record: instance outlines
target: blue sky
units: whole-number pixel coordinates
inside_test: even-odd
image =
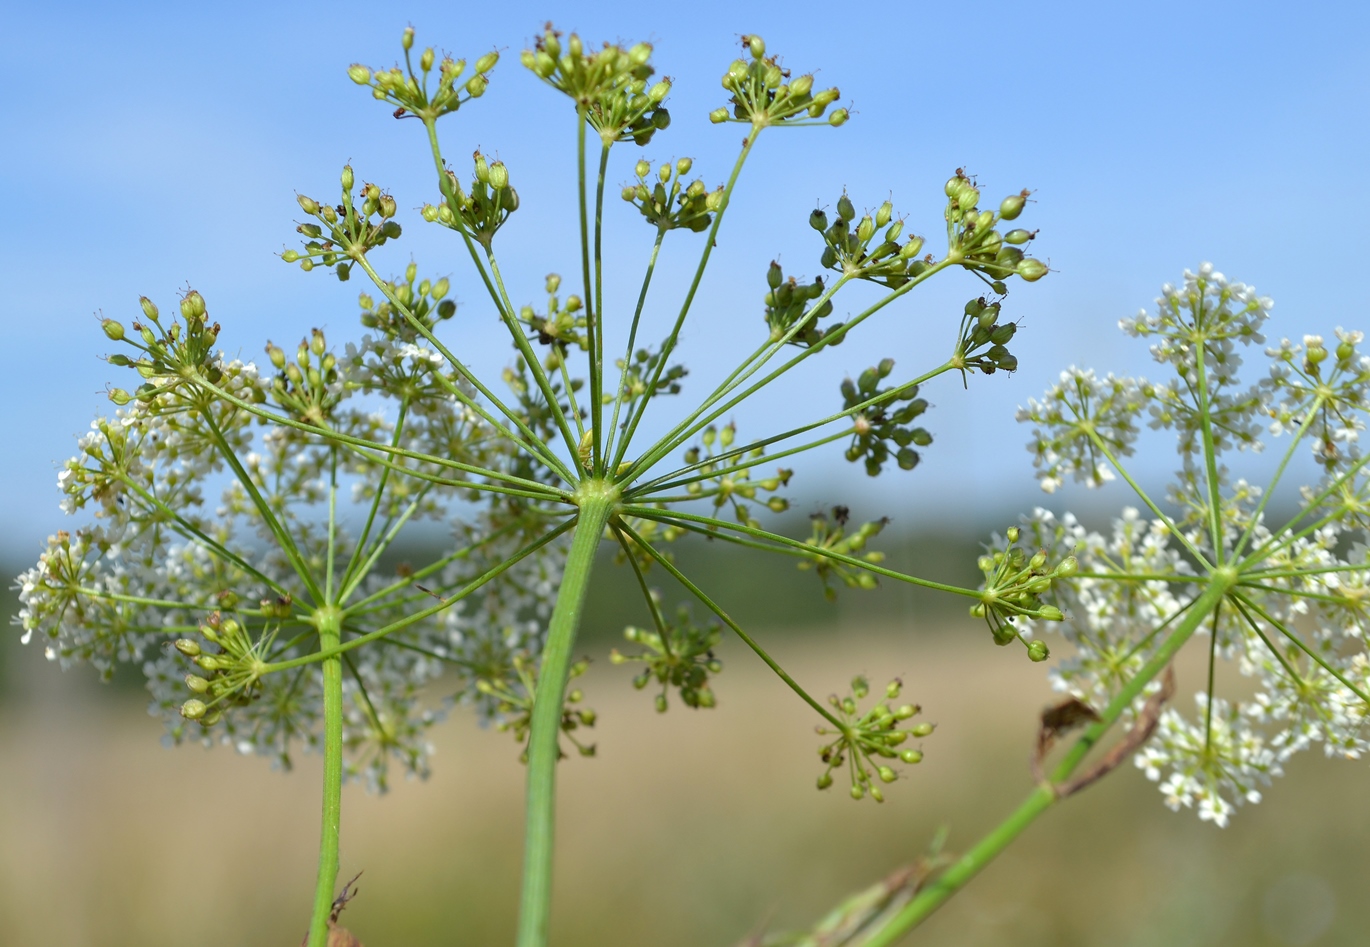
[[[689,154],[707,181],[722,180],[738,147],[738,126],[711,127],[704,116],[724,99],[718,80],[743,33],[760,32],[791,67],[840,87],[855,116],[845,128],[769,132],[745,174],[683,353],[694,391],[730,369],[729,352],[757,343],[766,263],[813,276],[818,249],[804,221],[815,204],[832,205],[845,186],[860,207],[892,197],[909,230],[937,238],[944,180],[958,166],[974,171],[989,196],[1032,188],[1036,202],[1023,218],[1055,272],[1037,285],[1015,287],[1005,311],[1021,321],[1018,373],[936,385],[927,425],[938,438],[917,472],[869,481],[834,452],[801,468],[800,497],[944,523],[1001,514],[1036,501],[1029,460],[1012,412],[1071,362],[1131,373],[1148,371],[1146,350],[1117,332],[1116,320],[1150,304],[1160,285],[1205,259],[1275,299],[1274,336],[1366,325],[1358,299],[1370,276],[1358,215],[1370,204],[1365,107],[1370,80],[1366,7],[1352,4],[952,4],[779,5],[506,3],[187,5],[30,4],[10,11],[0,45],[11,78],[0,100],[0,160],[11,224],[0,231],[7,364],[0,376],[6,412],[3,512],[7,547],[27,552],[60,523],[54,472],[94,413],[110,411],[102,389],[125,380],[97,357],[108,349],[93,313],[131,320],[142,292],[168,306],[188,283],[204,293],[228,351],[259,359],[266,338],[290,344],[319,324],[338,342],[357,337],[356,283],[300,272],[275,258],[293,234],[295,191],[330,196],[343,162],[396,193],[407,235],[377,265],[396,273],[413,257],[425,274],[450,275],[463,307],[448,333],[453,344],[493,371],[510,358],[458,248],[421,223],[415,209],[432,196],[431,166],[413,123],[399,123],[345,77],[348,63],[391,64],[404,25],[416,26],[420,41],[471,59],[493,47],[506,54],[485,99],[445,122],[445,147],[459,168],[475,146],[506,160],[524,206],[500,236],[514,300],[540,302],[542,274],[577,271],[571,166],[574,123],[566,104],[518,65],[517,55],[546,18],[589,39],[652,40],[659,71],[674,78],[673,125],[644,151],[656,161]],[[872,331],[828,354],[821,373],[738,418],[745,434],[826,413],[838,399],[836,382],[889,354],[909,373],[942,361],[974,282],[959,274],[913,296]],[[632,295],[652,236],[626,207],[611,208],[610,264],[621,274],[610,301]],[[684,236],[662,260],[661,315],[684,281],[699,246]],[[1136,462],[1143,480],[1154,483],[1176,464],[1164,451],[1147,451]],[[610,178],[625,181],[637,150],[620,145]]]

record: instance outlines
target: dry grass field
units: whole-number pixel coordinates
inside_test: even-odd
[[[927,760],[891,789],[883,807],[812,789],[818,771],[811,713],[747,654],[730,646],[714,711],[653,713],[648,695],[630,689],[625,671],[600,660],[584,680],[590,705],[599,710],[599,758],[563,764],[555,944],[730,947],[764,922],[786,929],[810,922],[832,903],[917,855],[942,823],[950,827],[949,848],[964,847],[1030,789],[1025,762],[1037,712],[1051,697],[1038,667],[963,627],[921,641],[893,628],[840,627],[779,639],[775,650],[801,681],[826,694],[859,670],[879,679],[900,673],[939,729],[926,743]],[[27,654],[16,656],[0,725],[0,941],[11,947],[294,946],[305,926],[315,856],[318,759],[306,759],[288,776],[222,749],[163,749],[136,693],[99,691]],[[1370,770],[1309,756],[1225,831],[1164,810],[1158,793],[1130,765],[1052,813],[908,942],[931,947],[1014,947],[1361,944],[1369,927]],[[437,731],[435,773],[428,783],[403,783],[382,799],[352,788],[344,794],[343,874],[365,871],[345,920],[368,947],[483,947],[511,942],[517,882],[522,772],[512,740],[459,712]],[[1181,682],[1198,680],[1197,668],[1184,667]]]

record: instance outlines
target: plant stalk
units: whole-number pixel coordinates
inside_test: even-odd
[[[314,906],[307,943],[309,947],[326,947],[329,933],[328,926],[339,868],[340,821],[342,771],[342,725],[343,721],[342,662],[341,653],[322,660],[324,711],[324,774],[322,820],[318,876]],[[341,635],[341,614],[328,606],[317,613],[320,649],[325,650],[338,647]]]
[[[617,503],[617,491],[608,483],[586,480],[578,492],[580,510],[542,656],[535,693],[529,741],[523,878],[517,947],[542,947],[546,944],[550,907],[554,844],[556,767],[560,753],[561,717],[574,644],[596,551]]]

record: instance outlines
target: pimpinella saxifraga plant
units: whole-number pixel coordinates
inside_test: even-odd
[[[427,730],[455,701],[524,740],[528,774],[526,848],[518,943],[545,944],[550,897],[555,775],[565,742],[590,752],[581,732],[596,720],[567,682],[587,665],[573,653],[595,552],[607,541],[638,580],[650,626],[629,633],[641,685],[657,682],[656,705],[713,706],[720,628],[739,635],[819,717],[822,788],[844,773],[854,796],[878,798],[902,765],[917,762],[931,725],[911,722],[915,706],[894,704],[898,683],[870,707],[862,678],[849,698],[815,699],[673,561],[663,544],[692,533],[790,557],[831,583],[868,588],[878,575],[982,600],[982,594],[890,571],[866,545],[882,522],[847,528],[845,510],[796,539],[766,528],[764,518],[785,511],[790,470],[773,464],[831,444],[873,476],[888,464],[911,471],[930,442],[920,388],[939,377],[1012,370],[1014,325],[999,314],[1011,281],[1041,279],[1047,267],[1022,252],[1032,233],[1005,227],[1025,210],[1027,191],[984,209],[977,184],[960,170],[946,182],[946,244],[934,254],[885,201],[865,212],[844,192],[830,210],[793,209],[815,231],[811,278],[771,266],[757,278],[750,342],[739,332],[725,379],[691,398],[676,350],[715,249],[729,245],[729,203],[752,152],[791,127],[844,125],[838,90],[793,73],[753,35],[723,78],[726,102],[709,121],[744,126],[745,139],[724,184],[710,187],[685,157],[654,165],[640,155],[669,125],[670,80],[656,78],[649,44],[591,46],[549,28],[521,58],[538,81],[565,96],[580,245],[559,249],[501,233],[520,208],[516,170],[477,151],[466,169],[448,163],[438,123],[488,95],[497,53],[469,63],[415,48],[412,28],[403,34],[403,64],[382,71],[354,64],[348,75],[423,134],[437,182],[421,219],[452,234],[464,276],[386,275],[392,244],[403,236],[398,198],[344,168],[337,197],[299,196],[301,245],[283,251],[284,261],[369,284],[358,300],[363,333],[341,345],[315,328],[293,349],[267,341],[263,364],[234,361],[219,350],[222,328],[193,289],[170,316],[145,297],[130,321],[102,320],[115,364],[138,377],[108,393],[118,410],[94,423],[59,476],[66,512],[91,516],[84,526],[52,536],[36,567],[21,576],[23,638],[37,637],[63,666],[88,661],[107,676],[119,661],[141,665],[170,742],[224,743],[289,764],[302,747],[325,757],[319,875],[307,945],[322,947],[336,918],[341,784],[352,777],[384,790],[393,770],[428,773]],[[921,284],[950,269],[978,277],[965,310],[928,327],[928,363],[897,375],[888,359],[853,380],[831,379],[832,413],[793,428],[739,436],[728,416],[875,320]],[[627,173],[625,219],[652,241],[632,311],[606,305],[604,235],[616,212],[612,177]],[[463,324],[487,316],[505,326],[513,349],[501,379],[481,377],[464,358]],[[449,524],[451,548],[423,566],[396,567],[388,553],[423,520]],[[667,239],[698,259],[684,298],[668,302],[652,296],[652,276]],[[528,287],[507,285],[499,259],[506,246],[579,278]],[[681,587],[709,619],[665,615],[647,578],[652,570]],[[1051,617],[1035,591],[1012,606],[1016,617]],[[457,317],[453,279],[481,300]],[[667,416],[656,439],[643,438],[648,411]],[[423,691],[439,679],[448,703],[427,703]]]

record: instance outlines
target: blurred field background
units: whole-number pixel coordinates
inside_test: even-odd
[[[563,764],[555,944],[731,947],[762,924],[785,930],[811,923],[836,901],[918,856],[941,824],[950,828],[948,849],[962,851],[1030,791],[1026,762],[1037,713],[1052,697],[1042,672],[1017,649],[997,649],[956,604],[890,588],[825,603],[814,580],[781,560],[770,568],[740,569],[733,551],[701,543],[680,548],[681,561],[745,621],[803,684],[824,695],[863,671],[877,684],[898,673],[939,729],[925,744],[927,758],[878,805],[812,788],[818,769],[813,715],[743,647],[726,640],[715,711],[654,713],[649,695],[630,688],[630,672],[603,659],[626,621],[641,621],[624,573],[602,562],[581,650],[597,659],[582,683],[598,713],[598,758]],[[163,749],[136,679],[100,686],[86,670],[64,674],[5,636],[0,724],[0,943],[22,947],[295,945],[303,932],[315,869],[319,760],[305,757],[289,776],[227,750]],[[1004,857],[907,941],[937,947],[1115,945],[1156,947],[1361,944],[1370,925],[1366,860],[1370,831],[1366,767],[1308,755],[1223,831],[1163,808],[1159,793],[1130,764],[1043,818]],[[434,775],[376,799],[353,787],[344,794],[343,874],[365,871],[344,920],[368,947],[506,944],[512,940],[521,840],[522,770],[513,741],[459,710],[437,730]],[[899,565],[969,582],[976,547],[964,539],[926,536],[891,540]],[[1202,677],[1202,656],[1190,655],[1180,671],[1183,702]]]

